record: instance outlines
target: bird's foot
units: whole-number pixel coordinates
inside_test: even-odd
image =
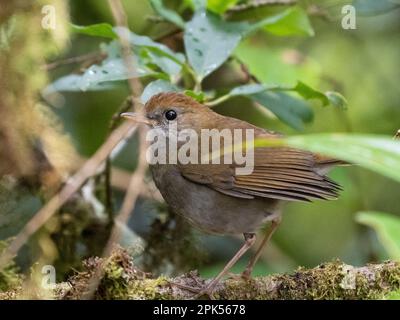
[[[189,291],[194,294],[190,298],[190,299],[195,300],[197,300],[204,296],[206,296],[211,300],[215,300],[214,293],[218,282],[211,281],[210,283],[204,286],[200,285],[200,283],[197,287],[170,281],[169,284],[177,287],[184,290]]]
[[[228,275],[228,279],[229,279],[237,281],[243,281],[243,280],[247,281],[251,279],[251,273],[244,271],[243,272],[239,274],[229,273]]]

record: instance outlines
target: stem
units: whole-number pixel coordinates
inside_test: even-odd
[[[222,96],[214,100],[207,103],[205,104],[209,107],[213,107],[226,101],[230,98],[231,98],[231,96],[228,92],[228,94]]]
[[[184,70],[187,71],[188,74],[190,74],[195,84],[193,88],[194,91],[202,91],[201,80],[193,69],[186,63],[184,63],[183,66]]]

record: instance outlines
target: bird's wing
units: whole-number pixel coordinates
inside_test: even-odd
[[[206,165],[198,164],[178,165],[181,173],[185,178],[193,182],[206,185],[222,193],[235,197],[246,198],[251,199],[255,197],[261,197],[293,201],[310,201],[313,199],[333,199],[337,198],[340,186],[325,176],[326,168],[336,164],[340,164],[340,161],[330,159],[305,151],[284,147],[264,147],[255,149],[254,165],[254,169],[252,173],[248,175],[236,175],[236,169],[241,166],[234,164]]]

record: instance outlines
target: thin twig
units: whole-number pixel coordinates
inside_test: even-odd
[[[122,56],[129,75],[135,73],[134,57],[131,53],[131,46],[129,40],[128,34],[125,32],[121,32],[119,38],[122,48]],[[125,28],[128,33],[128,28],[127,17],[121,2],[120,0],[108,0],[108,3],[113,15],[115,21],[117,26]],[[138,78],[134,77],[129,77],[128,81],[133,97],[139,97],[142,91],[142,86]]]
[[[96,51],[97,52],[93,52],[78,56],[74,57],[67,58],[63,60],[55,61],[51,63],[42,66],[42,69],[48,71],[58,68],[58,67],[70,64],[85,62],[85,61],[92,60],[102,59],[106,57],[103,53]]]
[[[113,203],[113,198],[111,182],[112,175],[111,174],[111,162],[110,155],[108,155],[105,162],[104,176],[105,192],[105,206],[108,217],[108,223],[112,224],[114,216]],[[133,101],[130,95],[122,104],[117,111],[113,116],[110,122],[109,129],[110,133],[114,131],[117,127],[120,122],[121,118],[119,116],[120,114],[129,110],[133,105]]]
[[[169,21],[164,18],[160,16],[149,15],[146,17],[146,21],[147,20],[150,22],[158,24],[159,23],[164,23]]]
[[[103,253],[103,257],[109,257],[115,244],[119,242],[121,235],[121,230],[120,226],[126,224],[135,206],[137,200],[141,192],[143,182],[147,168],[146,153],[146,136],[147,128],[143,126],[139,126],[139,143],[140,145],[138,159],[138,164],[136,169],[130,180],[129,186],[122,205],[117,217],[109,239]],[[122,47],[122,53],[124,62],[129,74],[135,74],[135,69],[134,62],[131,49],[131,45],[127,33],[121,32],[118,37]],[[117,26],[122,27],[128,30],[127,18],[120,0],[107,0]],[[91,278],[88,283],[87,289],[83,298],[88,299],[92,298],[98,287],[103,276],[103,271],[100,267]],[[140,81],[135,77],[128,79],[133,101],[137,99],[142,91],[142,87]],[[136,104],[134,104],[136,112],[140,112]]]
[[[146,155],[146,140],[145,140],[147,129],[142,125],[139,129],[139,143],[140,143],[138,159],[138,165],[132,177],[121,208],[116,219],[118,223],[126,224],[132,211],[133,210],[140,191],[147,167]],[[132,56],[131,45],[127,33],[119,33],[119,40],[122,47],[122,51],[124,62],[129,74],[134,74],[135,72],[134,60],[132,60]],[[109,6],[116,22],[117,26],[122,27],[128,30],[127,18],[124,9],[120,0],[108,0]],[[103,254],[105,256],[109,255],[115,243],[119,241],[120,235],[119,229],[114,226],[109,240]],[[133,99],[138,98],[142,91],[142,86],[138,78],[133,77],[129,79],[129,84]],[[136,104],[134,104],[136,111],[139,111]]]
[[[132,211],[138,198],[141,193],[141,188],[147,168],[146,153],[146,145],[141,143],[139,151],[139,160],[138,165],[134,173],[131,177],[128,189],[126,194],[122,205],[118,215],[116,218],[117,225],[125,225],[128,221]],[[120,234],[118,229],[114,227],[107,245],[104,251],[104,256],[108,256],[111,252],[115,243],[119,241]]]
[[[60,192],[55,195],[46,205],[41,208],[25,226],[11,243],[7,249],[0,257],[0,270],[7,264],[9,260],[15,256],[19,250],[35,232],[47,222],[51,216],[53,216],[62,205],[66,203],[75,192],[77,192],[87,179],[96,174],[98,169],[118,143],[132,134],[134,129],[130,123],[124,123],[113,132],[105,142],[98,150],[67,182]]]
[[[110,179],[111,177],[110,186],[113,188],[125,192],[129,187],[130,182],[132,174],[130,171],[113,166],[111,166],[110,171]],[[140,191],[140,197],[151,199],[159,202],[163,201],[162,197],[154,183],[151,179],[146,179],[146,183],[142,187]],[[87,160],[87,159],[83,157],[78,157],[74,167],[77,171]]]

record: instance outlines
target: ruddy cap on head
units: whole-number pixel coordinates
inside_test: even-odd
[[[178,107],[181,109],[185,109],[188,111],[191,109],[195,110],[199,108],[203,110],[209,110],[209,108],[203,105],[192,98],[184,94],[175,92],[165,92],[154,95],[151,99],[150,97],[149,101],[145,105],[145,109],[146,113],[151,113],[158,109],[167,109],[173,107]]]

